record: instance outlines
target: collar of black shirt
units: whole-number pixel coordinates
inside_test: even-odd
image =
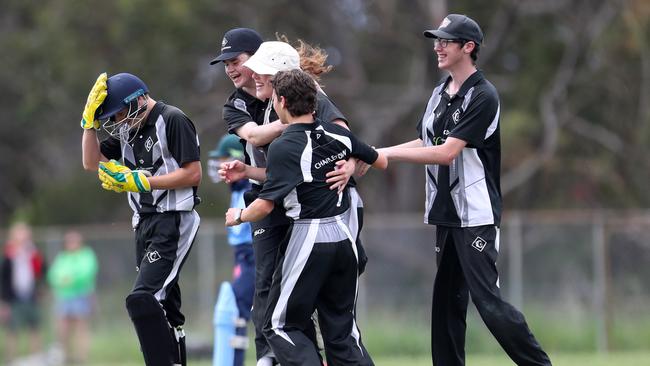
[[[155,105],[154,105],[146,119],[145,124],[146,125],[154,125],[159,115],[160,115],[165,104],[161,101],[156,101]]]
[[[314,130],[323,123],[322,122],[319,118],[314,118],[314,122],[310,123],[297,123],[291,124],[287,127],[285,131],[303,131]]]
[[[473,74],[469,76],[462,85],[458,92],[454,95],[460,97],[464,97],[468,90],[475,85],[484,78],[482,71],[476,70]],[[451,80],[451,76],[448,76],[444,84],[439,93],[441,95],[446,92],[448,84]]]

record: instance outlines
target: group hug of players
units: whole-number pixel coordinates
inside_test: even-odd
[[[222,109],[229,134],[211,154],[210,176],[231,184],[234,199],[226,215],[230,244],[235,246],[235,280],[220,292],[217,308],[234,310],[230,330],[216,336],[223,354],[214,358],[217,366],[242,365],[244,357],[246,320],[253,319],[257,365],[374,365],[362,341],[355,319],[359,279],[368,260],[359,239],[363,221],[363,204],[352,175],[363,175],[369,167],[385,169],[389,159],[427,165],[426,223],[439,225],[435,239],[438,265],[432,312],[432,351],[435,364],[464,364],[464,319],[470,292],[481,315],[504,348],[517,364],[550,365],[550,361],[530,332],[522,315],[500,298],[495,261],[498,248],[501,199],[498,184],[500,153],[498,120],[500,111],[497,92],[474,66],[483,35],[477,24],[466,16],[450,14],[437,29],[423,33],[433,39],[439,67],[451,73],[434,91],[418,128],[419,139],[379,151],[357,139],[350,131],[349,122],[319,85],[319,77],[332,69],[325,64],[327,53],[302,41],[295,48],[284,39],[265,42],[255,30],[237,27],[225,33],[219,54],[210,64],[222,63],[235,88]],[[201,222],[194,208],[200,201],[196,192],[201,179],[199,140],[193,123],[180,109],[152,99],[146,84],[135,75],[123,73],[110,76],[101,74],[89,94],[81,123],[84,130],[82,144],[84,168],[98,171],[103,189],[127,193],[136,239],[136,281],[125,301],[147,365],[187,364],[178,278]],[[460,299],[454,310],[443,306],[451,296]],[[103,127],[110,135],[100,142],[97,131]],[[442,259],[456,263],[454,268],[441,264]]]

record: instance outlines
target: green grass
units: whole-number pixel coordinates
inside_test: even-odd
[[[619,318],[612,334],[611,345],[614,351],[608,354],[599,354],[594,352],[594,329],[585,326],[586,319],[565,318],[563,322],[558,316],[550,320],[536,315],[536,311],[529,311],[527,315],[533,331],[544,347],[549,352],[554,365],[567,366],[650,366],[650,320],[646,317],[633,322]],[[375,313],[360,321],[364,341],[377,366],[410,366],[431,365],[429,350],[429,324],[425,321],[417,321],[417,314],[405,310],[398,316],[393,313]],[[92,337],[91,352],[92,365],[143,365],[135,333],[126,315],[95,323]],[[482,323],[474,314],[470,313],[468,321],[467,342],[467,366],[509,366],[514,365],[507,357]],[[189,333],[190,341],[211,343],[211,333],[209,327],[202,327]],[[44,329],[46,345],[53,340],[53,331],[49,325]],[[190,365],[207,366],[211,364],[210,360],[191,360]],[[255,365],[253,349],[247,353],[246,365]],[[0,340],[7,336],[0,327]],[[0,355],[3,354],[4,342],[0,342]],[[26,347],[25,336],[23,340],[23,353]]]
[[[586,353],[568,354],[562,353],[550,355],[554,366],[650,366],[650,351],[639,351],[637,352],[621,352],[606,354],[592,354]],[[429,357],[384,357],[382,358],[374,358],[376,366],[431,366],[431,361]],[[472,354],[467,357],[466,366],[508,366],[515,365],[504,355],[479,354]],[[113,365],[132,366],[141,365],[141,363],[135,362],[126,363],[122,362],[118,363],[99,362],[90,364],[97,366]],[[207,360],[197,361],[189,361],[189,366],[211,366],[211,362]],[[247,360],[246,365],[254,365],[253,360]]]
[[[550,355],[552,361],[554,366],[650,366],[650,351],[642,352],[635,352],[613,353],[605,355],[584,353],[585,354],[566,354],[562,353]],[[515,365],[507,356],[503,355],[481,354],[468,355],[466,365],[469,366],[508,366]],[[381,366],[431,366],[431,361],[429,357],[415,358],[402,357],[404,358],[384,358],[375,360],[376,365]]]

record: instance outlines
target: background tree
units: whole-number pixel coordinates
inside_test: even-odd
[[[478,63],[497,87],[502,97],[503,189],[508,207],[537,208],[646,207],[650,202],[650,193],[645,189],[650,163],[646,150],[649,140],[650,53],[648,43],[650,4],[643,0],[530,0],[460,1],[335,0],[330,2],[281,0],[273,2],[247,0],[236,2],[153,0],[113,1],[50,0],[35,3],[13,0],[4,2],[0,14],[0,63],[0,169],[0,224],[18,213],[40,223],[68,223],[86,221],[124,220],[128,208],[100,189],[95,176],[82,170],[80,162],[80,130],[77,124],[88,89],[99,72],[117,73],[125,70],[139,75],[149,85],[153,97],[181,107],[193,119],[199,131],[204,152],[211,149],[225,129],[220,109],[231,87],[221,68],[207,64],[219,49],[223,32],[234,26],[256,27],[270,41],[278,31],[295,41],[298,37],[327,49],[335,70],[323,79],[326,91],[350,119],[353,131],[376,146],[392,144],[416,137],[415,126],[439,77],[431,42],[421,36],[424,29],[435,28],[447,12],[466,13],[482,24],[486,39]],[[423,172],[420,166],[402,164],[393,166],[386,175],[373,174],[362,179],[361,190],[371,210],[421,211]],[[225,192],[207,182],[199,189],[205,203],[199,208],[204,215],[220,215],[225,207]],[[84,205],[80,198],[102,204]]]

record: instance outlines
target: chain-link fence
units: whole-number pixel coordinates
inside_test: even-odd
[[[545,345],[552,349],[572,348],[597,350],[647,348],[650,343],[650,316],[647,311],[650,294],[650,243],[645,236],[650,223],[650,213],[645,211],[600,211],[510,212],[505,216],[501,231],[500,282],[503,295],[527,316],[532,329]],[[370,260],[366,272],[362,277],[358,313],[362,330],[388,329],[397,332],[400,325],[418,329],[420,338],[427,338],[432,287],[436,269],[432,227],[423,223],[421,214],[367,215],[362,238]],[[204,219],[197,239],[181,274],[183,309],[188,318],[187,329],[196,336],[209,342],[214,304],[219,283],[231,277],[233,253],[226,241],[222,219]],[[89,245],[96,251],[99,261],[97,326],[130,323],[124,307],[124,298],[129,291],[135,275],[133,232],[125,222],[79,228]],[[61,248],[64,227],[35,227],[35,239],[50,261]]]

